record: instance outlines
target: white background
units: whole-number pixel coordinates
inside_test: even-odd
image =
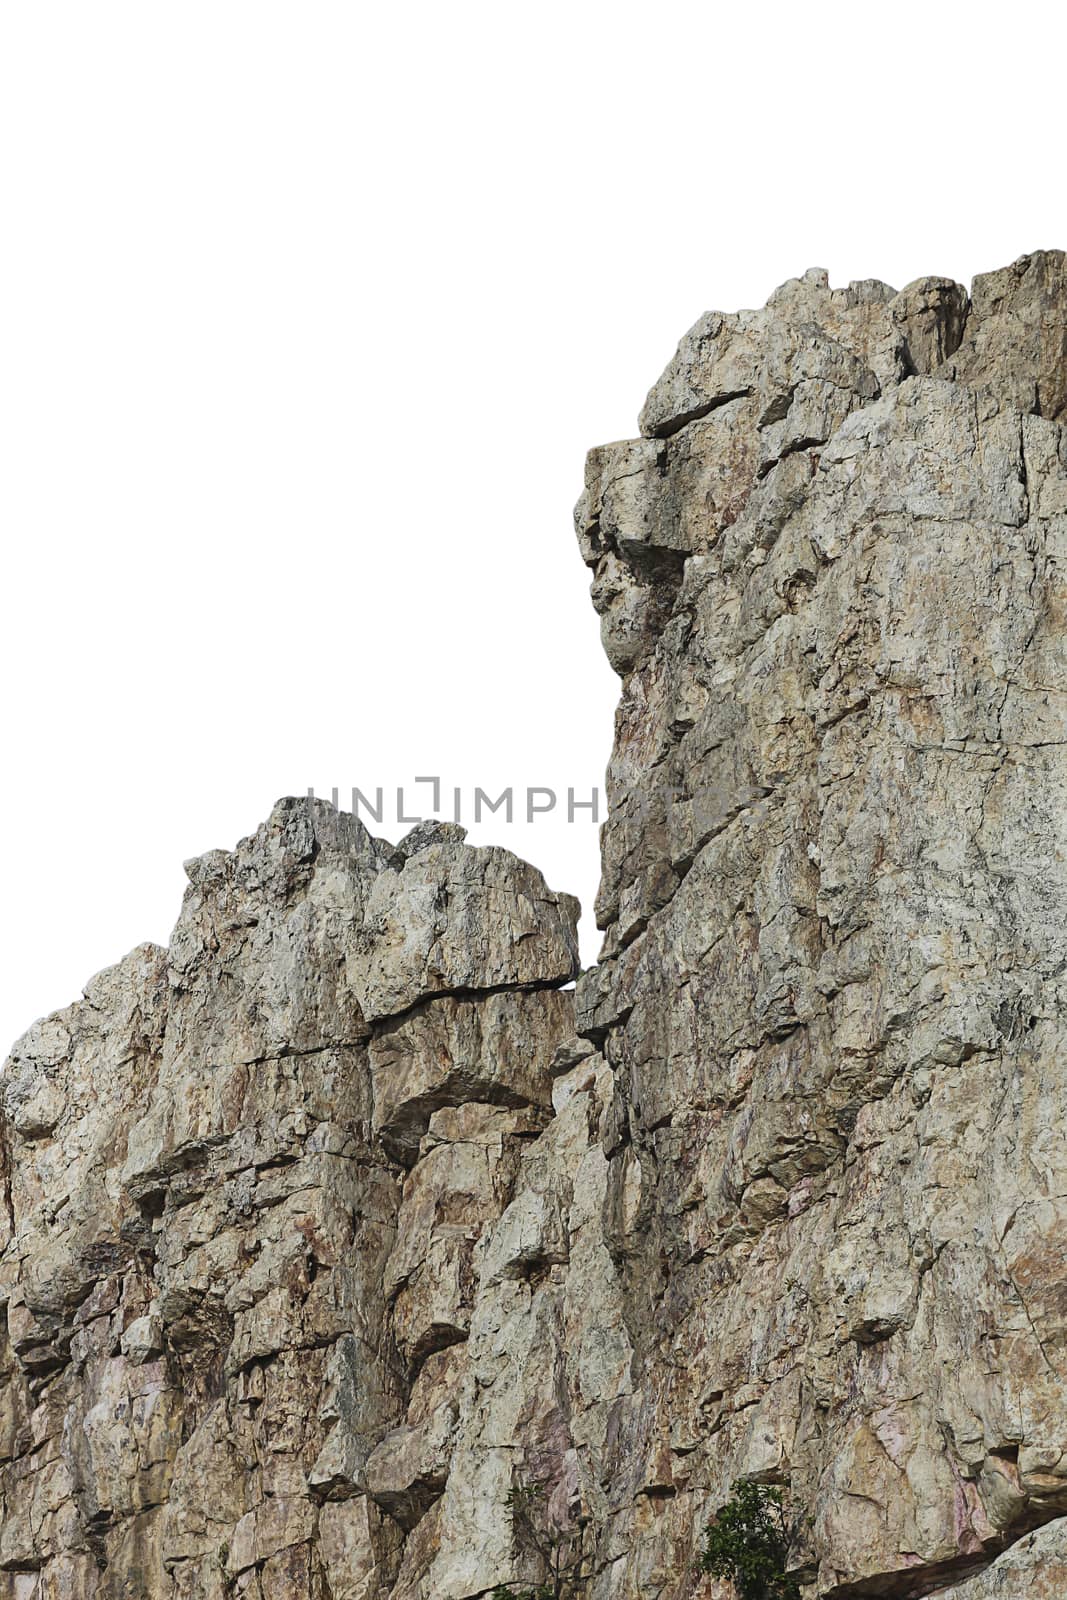
[[[632,433],[641,400],[687,326],[706,308],[759,304],[782,278],[822,264],[834,283],[875,275],[899,285],[929,271],[969,278],[1036,247],[1065,244],[1063,29],[1054,6],[844,5],[411,4],[55,1],[0,11],[0,386],[4,536],[3,1044],[143,938],[166,941],[181,899],[183,858],[249,833],[281,793],[394,785],[436,771],[450,784],[594,786],[608,757],[616,682],[603,660],[569,521],[588,446]],[[591,906],[596,878],[595,828],[542,821],[529,830],[485,825],[472,836],[512,845]]]

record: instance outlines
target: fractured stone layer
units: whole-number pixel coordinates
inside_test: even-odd
[[[515,1482],[543,1480],[556,1518],[586,1520],[594,1600],[693,1600],[727,1593],[694,1570],[704,1526],[742,1473],[782,1485],[807,1515],[791,1557],[808,1596],[1058,1597],[1067,1590],[1067,1127],[1067,785],[1067,262],[1043,251],[963,288],[944,279],[833,290],[818,271],[782,286],[763,310],[701,318],[647,398],[639,438],[591,451],[575,521],[608,656],[621,678],[597,914],[605,947],[574,993],[577,904],[503,849],[473,849],[451,824],[425,825],[395,848],[317,801],[283,801],[251,839],[197,860],[169,950],[142,946],[18,1042],[0,1080],[5,1205],[0,1208],[0,1594],[3,1599],[469,1600],[541,1575],[507,1508]]]

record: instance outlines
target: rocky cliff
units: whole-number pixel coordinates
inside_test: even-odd
[[[694,1570],[704,1526],[741,1474],[784,1486],[805,1514],[791,1556],[806,1596],[1048,1600],[1067,1594],[1067,417],[1067,261],[1043,252],[963,288],[943,279],[832,290],[818,271],[782,286],[763,311],[703,317],[647,399],[639,438],[592,452],[576,520],[608,656],[622,678],[598,904],[603,956],[576,984],[575,903],[503,849],[473,849],[455,826],[427,823],[393,847],[319,801],[283,801],[251,839],[196,860],[170,949],[142,946],[18,1042],[3,1073],[0,1136],[0,1596],[14,1600],[464,1600],[540,1576],[508,1495],[518,1484],[545,1483],[550,1517],[582,1532],[593,1600],[686,1600],[728,1592]]]

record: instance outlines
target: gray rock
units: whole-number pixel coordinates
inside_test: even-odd
[[[585,1600],[691,1600],[704,1528],[741,1474],[784,1486],[802,1516],[789,1558],[805,1595],[1051,1600],[1067,1591],[1067,1144],[1063,1115],[1067,1053],[1067,650],[1067,284],[1062,253],[1041,252],[963,289],[944,278],[833,289],[818,269],[782,286],[762,311],[706,315],[685,338],[642,412],[642,437],[592,451],[575,519],[609,658],[622,679],[597,908],[603,959],[577,981],[576,903],[507,851],[471,848],[455,825],[425,822],[392,847],[322,802],[285,800],[247,841],[188,863],[189,887],[169,951],[143,945],[16,1044],[0,1083],[0,1600],[469,1600],[544,1577],[508,1498],[520,1482],[544,1484],[546,1516],[584,1542],[595,1573]]]

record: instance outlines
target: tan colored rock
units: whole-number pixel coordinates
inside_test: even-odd
[[[961,344],[955,352],[945,351],[949,358],[940,375],[971,384],[990,386],[1006,403],[1023,412],[1032,412],[1061,423],[1067,416],[1067,255],[1062,251],[1039,251],[1019,258],[1011,266],[976,278],[972,287],[970,310]]]
[[[975,1578],[939,1591],[940,1600],[1056,1600],[1067,1591],[1067,1524],[1059,1520],[1026,1536]]]
[[[570,994],[553,988],[531,992],[505,991],[472,1001],[447,997],[424,1003],[394,1022],[389,1020],[376,1029],[369,1051],[374,1098],[374,1127],[388,1153],[408,1165],[414,1160],[433,1113],[443,1108],[473,1102],[515,1107],[534,1106],[547,1110],[550,1104],[549,1063],[559,1041],[573,1029],[573,1000]]]
[[[233,852],[217,852],[188,865],[190,885],[170,951],[144,947],[88,986],[85,1001],[38,1025],[17,1046],[2,1079],[8,1206],[0,1215],[0,1595],[385,1597],[397,1572],[403,1535],[441,1493],[457,1410],[450,1368],[425,1357],[438,1341],[433,1318],[470,1322],[471,1250],[509,1197],[522,1145],[539,1133],[551,1111],[551,1061],[573,1032],[573,997],[551,988],[574,974],[576,904],[504,851],[472,851],[458,829],[422,827],[398,849],[318,801],[279,802],[267,823]],[[396,950],[369,904],[381,877],[430,914]],[[414,983],[417,1010],[384,1025],[376,1041],[360,999],[377,985]],[[435,1249],[453,1249],[461,1292],[430,1312],[421,1341],[420,1306],[442,1297],[425,1265]],[[395,1154],[423,1158],[404,1199]],[[401,1350],[425,1368],[414,1389]]]
[[[517,1484],[540,1483],[556,1527],[579,1529],[595,1570],[586,1600],[695,1600],[715,1588],[695,1573],[705,1526],[741,1474],[783,1486],[803,1515],[790,1557],[806,1600],[1059,1597],[1067,1519],[1067,1137],[1063,1126],[1067,944],[1067,452],[1063,256],[1045,251],[976,282],[971,298],[946,278],[832,289],[818,270],[784,284],[762,311],[701,318],[648,397],[640,437],[592,452],[576,520],[609,658],[623,679],[602,841],[602,959],[573,992],[576,905],[507,851],[470,848],[455,825],[428,822],[392,847],[318,801],[283,801],[249,840],[196,861],[170,951],[143,946],[19,1041],[0,1081],[0,1600],[474,1600],[545,1576],[508,1499]]]
[[[743,465],[728,517],[713,497],[678,586],[672,618],[628,672],[618,719],[598,916],[606,929],[604,964],[579,982],[578,1022],[612,1062],[621,1109],[611,1117],[613,1249],[625,1267],[641,1424],[629,1432],[631,1480],[669,1493],[656,1539],[642,1534],[622,1490],[611,1518],[636,1538],[606,1592],[675,1594],[670,1578],[639,1578],[665,1530],[692,1538],[695,1489],[710,1511],[743,1471],[788,1484],[815,1524],[796,1560],[817,1575],[815,1592],[923,1593],[995,1558],[1003,1544],[1067,1505],[1060,1469],[1066,1374],[1051,1287],[1060,1226],[1055,1202],[1034,1223],[1017,1162],[1028,1148],[1057,1054],[1063,838],[1058,802],[1066,680],[1050,653],[1061,610],[1062,431],[1023,414],[972,362],[966,385],[911,375],[913,355],[890,383],[873,292],[860,316],[866,334],[823,326],[877,373],[880,397],[851,383],[855,398],[790,451],[769,437],[760,466]],[[795,365],[801,336],[747,314],[700,323],[653,394],[644,422],[668,450],[649,517],[674,493],[675,442],[710,419],[764,396],[784,350]],[[910,300],[935,305],[923,338],[927,371],[960,333],[953,295],[924,286]],[[810,278],[775,297],[779,319],[810,311],[823,289]],[[1046,1135],[1039,1163],[1058,1193],[1059,1138]],[[1023,366],[1049,347],[1023,333]],[[761,435],[782,427],[773,405],[756,422]],[[1017,1227],[1026,1283],[1011,1263]]]
[[[433,1114],[415,1166],[405,1182],[398,1220],[397,1242],[386,1266],[384,1288],[392,1303],[392,1328],[399,1351],[414,1372],[429,1353],[467,1338],[475,1293],[474,1250],[485,1227],[499,1216],[510,1195],[522,1139],[537,1134],[540,1125],[523,1114],[476,1103],[454,1110],[446,1109]]]
[[[354,983],[365,1015],[371,1022],[393,1016],[436,994],[561,985],[576,977],[578,966],[575,926],[579,909],[573,897],[553,895],[539,872],[500,848],[476,849],[457,842],[454,828],[432,831],[423,847],[377,877],[369,896]]]

